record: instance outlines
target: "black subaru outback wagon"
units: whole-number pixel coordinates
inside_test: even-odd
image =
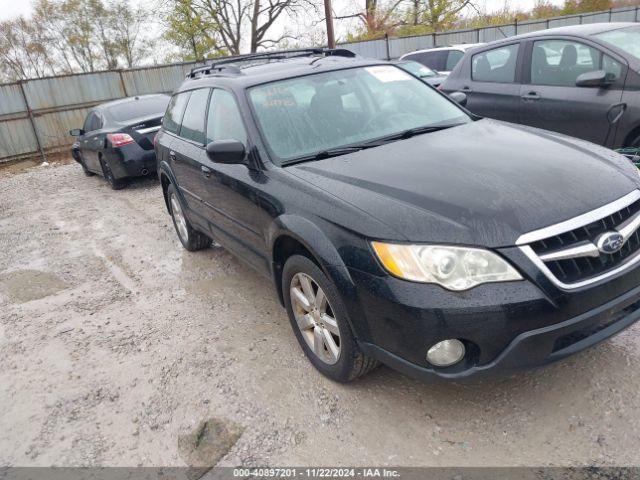
[[[194,70],[172,97],[156,140],[158,168],[166,203],[182,245],[190,251],[208,247],[213,238],[273,281],[302,349],[320,372],[338,381],[352,380],[381,363],[419,377],[464,377],[478,372],[541,365],[585,349],[628,327],[640,317],[640,178],[637,170],[626,158],[594,144],[542,130],[474,117],[441,93],[393,64],[356,58],[348,51],[315,50],[245,57],[234,63],[225,60]]]

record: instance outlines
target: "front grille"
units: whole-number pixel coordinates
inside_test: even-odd
[[[573,258],[545,261],[544,264],[557,280],[565,284],[570,284],[587,280],[600,276],[617,267],[640,251],[640,235],[637,229],[628,239],[620,250],[611,254],[600,252],[598,256],[577,256]],[[536,241],[529,245],[538,256],[588,242],[595,244],[598,236],[606,232],[614,231],[622,224],[640,212],[640,199],[621,209],[581,227]]]

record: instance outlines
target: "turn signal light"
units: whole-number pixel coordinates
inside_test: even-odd
[[[124,133],[116,133],[114,134],[107,134],[107,139],[111,144],[113,148],[116,148],[133,143],[135,143],[134,139],[129,135]]]

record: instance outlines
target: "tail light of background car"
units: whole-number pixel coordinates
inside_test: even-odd
[[[113,134],[107,134],[107,139],[111,144],[113,148],[121,147],[128,144],[135,143],[134,139],[129,135],[124,133],[115,133]]]

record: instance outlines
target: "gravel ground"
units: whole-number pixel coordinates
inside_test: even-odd
[[[513,376],[456,383],[443,381],[418,382],[384,367],[350,385],[335,384],[318,374],[304,358],[270,284],[219,247],[192,254],[182,250],[164,207],[158,182],[142,180],[121,191],[111,191],[100,177],[86,178],[75,164],[32,168],[25,172],[0,175],[0,465],[41,466],[172,466],[207,464],[232,465],[391,465],[395,466],[556,465],[640,465],[639,324],[601,345],[561,363]]]

